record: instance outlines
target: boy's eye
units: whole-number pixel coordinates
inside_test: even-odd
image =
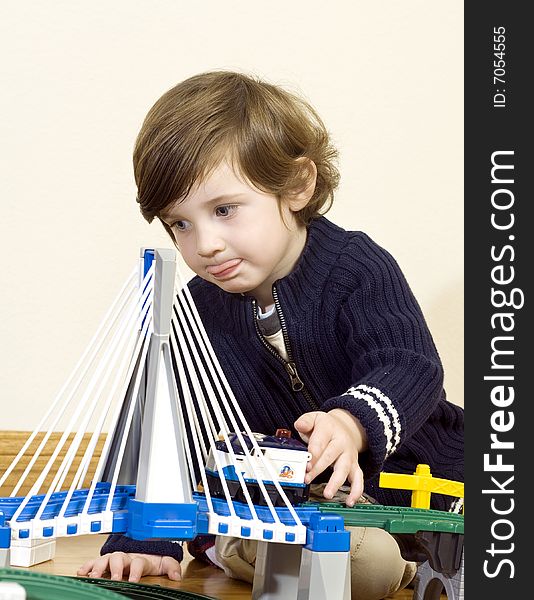
[[[229,216],[235,212],[237,208],[237,205],[223,205],[221,206],[220,206],[215,209],[215,213],[216,215],[221,217],[225,217]]]
[[[179,232],[183,232],[187,230],[188,229],[190,224],[187,221],[181,220],[173,223],[171,227],[177,231]]]

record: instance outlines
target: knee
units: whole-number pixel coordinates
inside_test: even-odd
[[[414,577],[416,570],[416,563],[405,561],[402,557],[397,543],[391,535],[382,529],[369,527],[370,528],[349,528],[351,532],[351,582],[352,598],[360,600],[379,600],[398,591],[406,586]]]
[[[252,583],[254,578],[254,574],[257,546],[257,541],[253,540],[222,536],[217,536],[215,542],[215,553],[217,560],[222,567],[228,577],[245,581]]]

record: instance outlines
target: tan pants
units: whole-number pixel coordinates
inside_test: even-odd
[[[417,567],[416,563],[407,561],[402,558],[398,545],[392,536],[384,530],[370,527],[346,527],[351,533],[350,553],[351,559],[351,587],[353,600],[381,600],[403,588],[410,583],[415,575]],[[218,561],[223,567],[227,576],[253,583],[257,541],[246,539],[218,536],[215,545],[215,554]],[[310,490],[310,501],[325,501],[322,493],[326,484],[311,485]],[[341,488],[336,495],[334,501],[344,502],[347,496],[348,489]]]

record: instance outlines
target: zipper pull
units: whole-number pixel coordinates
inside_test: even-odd
[[[286,370],[288,373],[290,378],[291,384],[293,391],[302,391],[304,387],[304,384],[300,378],[297,371],[296,366],[294,362],[287,362],[285,365]]]

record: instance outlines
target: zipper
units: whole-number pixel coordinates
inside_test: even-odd
[[[258,337],[266,349],[282,363],[289,377],[290,381],[291,389],[296,392],[301,392],[314,410],[320,410],[320,408],[305,386],[298,372],[296,363],[294,361],[288,336],[286,322],[279,302],[277,290],[275,286],[272,287],[274,303],[279,319],[285,346],[287,351],[288,361],[285,360],[264,338],[259,328],[257,320],[257,301],[253,298],[253,310],[254,324]]]
[[[303,391],[304,387],[304,384],[300,378],[297,371],[296,366],[294,362],[285,362],[285,368],[288,373],[293,391]]]

